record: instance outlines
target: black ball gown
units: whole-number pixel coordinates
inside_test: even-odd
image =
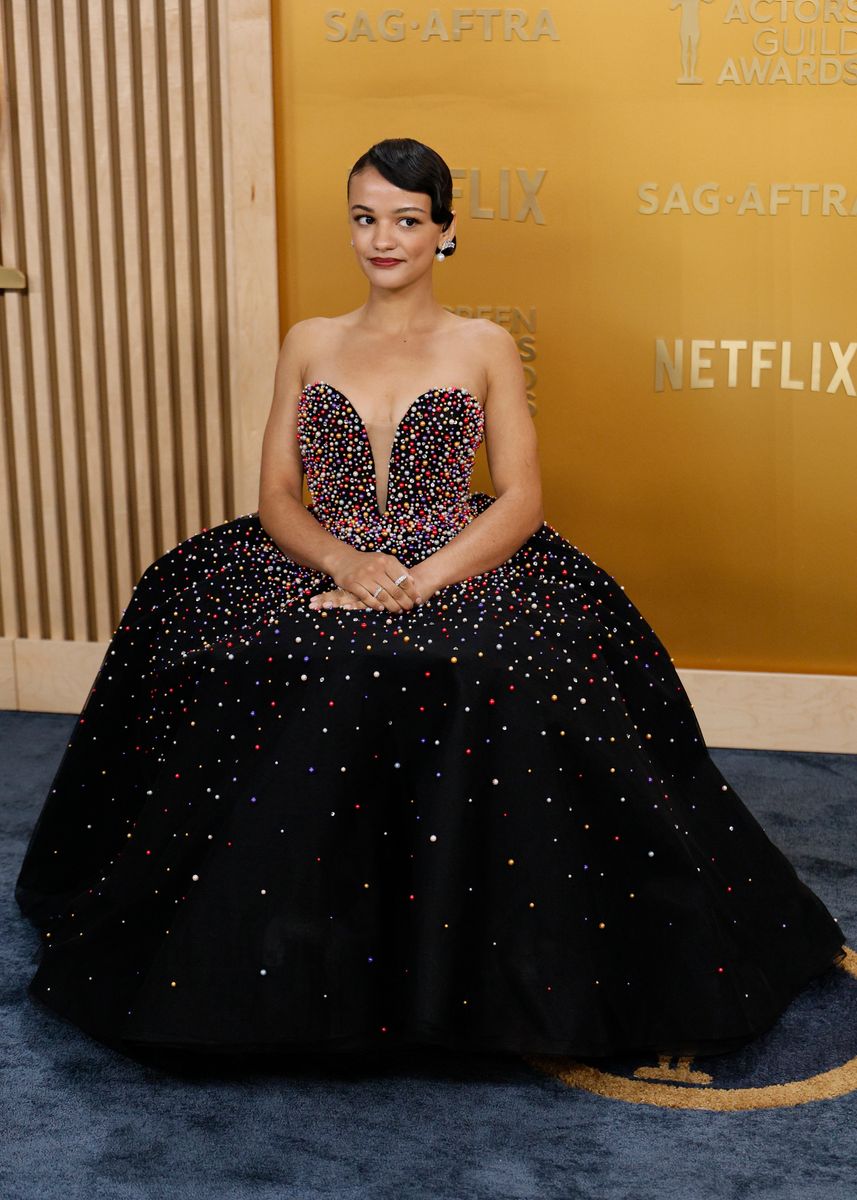
[[[668,651],[617,582],[546,522],[502,565],[448,586],[411,611],[310,610],[307,601],[335,581],[285,556],[253,512],[198,532],[150,564],[132,592],[56,773],[21,866],[15,897],[41,934],[29,994],[98,1038],[113,1044],[227,1052],[359,1050],[425,1044],[483,1051],[596,1056],[635,1050],[680,1054],[722,1053],[766,1031],[805,983],[843,958],[843,930],[762,829],[714,764]],[[449,541],[496,498],[469,490],[474,455],[484,435],[484,413],[476,397],[457,385],[430,388],[414,400],[395,431],[389,460],[387,509],[380,511],[372,449],[364,422],[347,397],[320,379],[299,394],[298,439],[316,518],[334,535],[363,550],[385,549],[410,568]]]

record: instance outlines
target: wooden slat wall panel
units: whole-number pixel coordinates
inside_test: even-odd
[[[184,142],[185,99],[179,23],[176,3],[156,7],[159,40],[174,47],[174,53],[162,53],[166,76],[164,80],[162,165],[164,176],[165,213],[167,217],[166,276],[171,285],[168,303],[171,318],[168,330],[171,375],[169,395],[173,437],[177,448],[176,494],[179,529],[198,528],[201,523],[198,501],[199,483],[195,453],[195,400],[191,365],[193,330],[190,299],[189,240],[193,235],[185,200],[187,188],[186,171],[188,167]]]
[[[166,302],[170,294],[165,248],[169,211],[164,208],[161,123],[156,117],[162,110],[160,87],[163,74],[155,16],[159,7],[158,0],[144,0],[136,7],[131,0],[129,16],[137,105],[136,183],[141,224],[139,255],[139,267],[143,283],[143,310],[139,315],[146,352],[146,401],[152,448],[150,465],[153,494],[153,536],[155,545],[163,544],[177,527],[175,447],[170,422],[169,332],[172,315]]]
[[[95,170],[92,122],[91,55],[98,55],[99,46],[90,47],[90,6],[94,13],[100,5],[81,0],[76,4],[47,5],[42,9],[44,26],[55,38],[52,58],[57,86],[57,114],[56,179],[51,189],[49,209],[59,235],[65,232],[67,249],[67,275],[64,286],[68,317],[64,350],[71,363],[71,390],[80,478],[76,512],[84,555],[85,629],[75,634],[94,641],[112,626],[112,614],[117,611],[116,562],[117,533],[113,505],[113,467],[110,429],[103,378],[103,269],[98,242],[98,177]],[[115,164],[106,163],[108,173]]]
[[[125,396],[122,448],[124,492],[116,497],[117,519],[124,520],[129,533],[126,553],[128,581],[141,563],[152,559],[157,543],[152,534],[152,443],[148,418],[146,390],[145,327],[142,320],[145,277],[140,268],[145,223],[141,218],[136,160],[138,120],[140,109],[132,59],[132,45],[127,2],[120,0],[105,10],[103,27],[105,73],[103,126],[106,131],[110,157],[119,167],[110,174],[109,200],[111,215],[110,271],[115,292],[115,343],[110,380],[111,396]],[[122,576],[119,589],[128,589]]]
[[[16,452],[13,397],[24,394],[24,354],[11,355],[11,347],[30,347],[28,311],[17,302],[4,306],[0,301],[0,567],[0,628],[9,627],[10,618],[16,628],[16,615],[23,606],[23,564],[20,553],[20,539],[14,535],[19,523],[17,494],[14,487]],[[11,103],[12,96],[18,97],[20,92],[17,78],[18,62],[10,41],[11,27],[9,10],[0,8],[0,182],[0,263],[14,265],[26,261],[26,232],[21,223],[23,181],[20,167],[21,153],[17,105]],[[14,675],[10,652],[5,658],[5,667],[0,675],[8,692],[10,685],[14,691]]]
[[[27,271],[28,295],[20,298],[27,322],[22,346],[26,370],[21,389],[11,396],[21,432],[15,434],[21,448],[13,467],[12,485],[18,496],[16,536],[24,563],[26,607],[19,614],[19,632],[26,637],[86,637],[85,625],[76,623],[82,607],[74,602],[85,588],[81,553],[71,555],[69,540],[81,536],[76,521],[80,456],[76,453],[72,364],[66,333],[71,317],[68,301],[68,248],[65,225],[65,204],[59,172],[58,81],[50,65],[54,56],[53,27],[43,8],[15,6],[14,44],[18,61],[18,108],[23,199],[21,222],[26,227],[27,261],[14,263]],[[33,445],[23,432],[29,418],[41,426],[41,437]],[[3,302],[11,307],[19,298],[12,293]],[[47,60],[48,78],[43,78]]]
[[[2,579],[4,629],[25,633],[35,619],[37,630],[45,619],[43,594],[35,571],[44,547],[37,546],[32,488],[38,485],[39,463],[28,460],[27,410],[25,399],[31,393],[41,362],[33,362],[33,346],[43,346],[47,335],[42,304],[26,305],[10,294],[3,306],[2,337],[4,353],[2,363],[4,435],[3,481],[4,505],[2,512],[4,563]],[[13,21],[9,5],[1,8],[3,37],[3,201],[0,213],[0,251],[4,265],[23,267],[28,263],[30,288],[35,295],[42,284],[37,264],[37,183],[32,173],[39,160],[32,120],[34,75],[25,29]],[[25,211],[30,213],[29,230],[22,219]]]
[[[223,256],[223,241],[216,236],[220,223],[211,146],[212,119],[215,114],[210,74],[216,65],[209,60],[210,48],[202,8],[189,9],[189,21],[193,22],[189,44],[194,48],[193,71],[194,120],[192,131],[194,150],[194,178],[196,183],[191,205],[197,214],[196,265],[194,270],[196,319],[201,336],[196,343],[195,373],[202,427],[200,441],[204,455],[204,469],[201,476],[206,482],[206,491],[201,497],[201,506],[209,515],[210,524],[222,520],[227,508],[225,495],[227,480],[223,450],[223,428],[228,419],[228,397],[222,394],[217,352],[218,312],[217,280],[214,265],[218,255]]]
[[[26,272],[27,289],[0,294],[0,706],[75,711],[91,683],[91,667],[112,634],[137,578],[154,558],[195,532],[256,508],[260,446],[279,343],[271,79],[258,65],[270,62],[270,11],[264,0],[6,0],[0,9],[0,261]],[[49,689],[44,683],[46,661],[55,661],[62,683]]]

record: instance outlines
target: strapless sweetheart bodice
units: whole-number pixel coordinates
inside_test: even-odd
[[[462,386],[435,386],[416,396],[395,428],[389,455],[386,511],[381,512],[377,493],[378,473],[366,424],[347,396],[328,382],[319,379],[303,388],[299,396],[297,434],[311,500],[310,510],[331,533],[363,550],[384,548],[393,554],[417,546],[426,555],[447,542],[474,518],[469,488],[475,455],[484,436],[484,410],[476,397]]]

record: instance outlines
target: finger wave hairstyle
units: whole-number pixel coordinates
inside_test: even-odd
[[[452,220],[452,201],[453,183],[450,170],[443,158],[434,150],[420,141],[410,138],[389,138],[374,144],[356,161],[349,172],[347,190],[353,176],[366,167],[373,166],[385,179],[404,190],[428,194],[431,200],[431,219],[445,230]],[[444,257],[450,257],[456,250],[456,237],[452,236],[452,247],[445,252]]]

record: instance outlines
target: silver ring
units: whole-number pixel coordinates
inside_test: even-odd
[[[377,598],[379,594],[383,590],[383,585],[378,585],[378,588],[372,594],[373,598]]]
[[[400,585],[403,580],[407,578],[407,573],[402,573],[394,582],[396,586]]]

